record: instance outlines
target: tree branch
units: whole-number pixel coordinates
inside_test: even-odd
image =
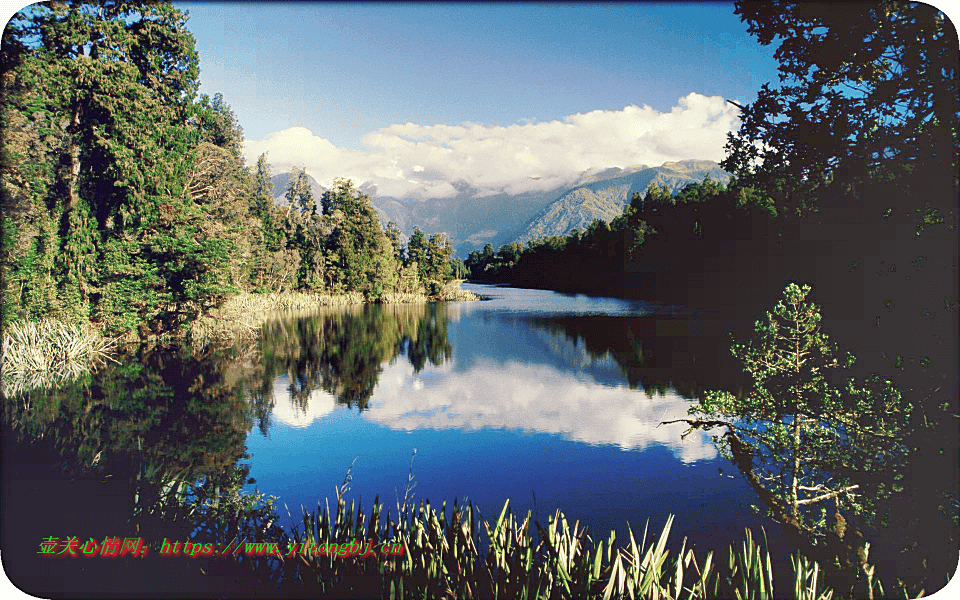
[[[851,490],[858,489],[860,485],[853,485],[842,489],[815,497],[796,501],[797,505],[803,505],[810,504],[835,497],[841,494],[850,492]]]

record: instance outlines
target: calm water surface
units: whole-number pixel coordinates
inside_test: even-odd
[[[597,532],[642,528],[648,518],[658,531],[669,514],[676,514],[674,537],[687,536],[701,548],[722,548],[743,536],[744,527],[772,526],[751,512],[754,494],[736,468],[718,454],[708,433],[694,432],[682,438],[686,424],[660,425],[662,421],[684,418],[696,392],[723,379],[714,351],[727,351],[716,339],[692,335],[685,320],[669,307],[615,299],[563,295],[547,291],[465,285],[489,301],[408,307],[365,306],[279,322],[267,327],[263,357],[265,379],[258,399],[270,408],[246,437],[255,489],[279,497],[296,517],[302,506],[315,509],[318,498],[332,497],[353,462],[348,500],[360,498],[367,507],[376,494],[389,507],[404,498],[413,452],[413,499],[473,501],[487,518],[495,518],[507,498],[516,512],[532,511],[542,524],[557,508]],[[302,347],[297,357],[268,349],[297,343]]]

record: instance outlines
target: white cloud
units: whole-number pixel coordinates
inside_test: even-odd
[[[685,417],[690,403],[672,391],[661,397],[648,398],[643,392],[622,387],[603,386],[546,365],[481,363],[464,372],[456,372],[451,362],[439,367],[429,366],[417,375],[409,364],[398,361],[384,368],[379,385],[364,414],[366,418],[398,430],[503,428],[558,434],[576,441],[592,444],[616,445],[624,449],[641,449],[653,444],[667,446],[683,462],[690,463],[715,458],[717,452],[710,436],[704,432],[695,432],[681,440],[686,425],[681,423],[661,426],[660,422]]]
[[[315,421],[333,411],[336,406],[336,399],[330,394],[318,389],[312,391],[305,409],[298,406],[291,397],[289,379],[285,374],[274,380],[273,392],[274,396],[274,405],[272,416],[274,420],[294,428],[305,428]]]
[[[513,194],[550,189],[566,184],[588,170],[691,159],[721,160],[727,133],[738,128],[738,109],[719,97],[708,97],[691,92],[666,114],[648,107],[628,106],[619,111],[596,110],[546,122],[528,122],[503,127],[466,123],[458,125],[395,124],[368,134],[362,141],[370,150],[352,150],[340,148],[300,126],[273,133],[264,140],[243,142],[247,163],[253,165],[261,153],[266,152],[275,173],[288,171],[292,166],[302,166],[322,184],[329,185],[335,177],[346,177],[360,183],[374,183],[380,196],[445,198],[456,194],[455,182],[466,183],[484,194],[503,192]]]

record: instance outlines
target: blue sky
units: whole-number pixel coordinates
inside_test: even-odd
[[[338,177],[348,177],[374,195],[401,198],[446,198],[465,193],[475,196],[545,192],[569,185],[583,176],[613,167],[652,166],[687,159],[723,160],[727,134],[739,127],[739,110],[725,100],[750,103],[763,83],[778,78],[772,48],[758,45],[727,2],[582,4],[570,3],[283,3],[173,2],[189,14],[188,27],[195,37],[200,59],[202,93],[222,93],[245,131],[244,156],[250,166],[265,152],[275,174],[300,166],[327,187]]]
[[[234,109],[251,140],[294,126],[303,126],[341,148],[361,149],[364,135],[390,125],[411,122],[421,125],[475,123],[490,126],[552,120],[595,110],[620,110],[631,104],[666,112],[690,92],[750,102],[762,83],[777,77],[771,49],[762,47],[750,37],[729,3],[608,4],[449,4],[229,3],[175,2],[190,13],[189,29],[194,33],[201,58],[202,92],[221,92]]]
[[[551,190],[591,171],[688,159],[721,160],[727,133],[738,126],[738,111],[724,99],[750,103],[762,83],[777,78],[773,50],[755,43],[729,3],[541,4],[397,4],[175,2],[188,12],[201,60],[201,91],[224,94],[246,132],[245,156],[250,165],[265,151],[275,174],[299,165],[326,186],[339,176],[375,186],[379,196],[435,198],[454,196],[466,185],[477,195]]]
[[[174,2],[190,14],[189,27],[196,39],[201,62],[201,90],[206,94],[223,93],[245,131],[244,155],[249,165],[265,152],[275,174],[300,166],[326,186],[339,176],[370,185],[371,194],[401,198],[445,198],[470,190],[471,195],[548,191],[571,183],[583,175],[613,167],[650,166],[686,159],[723,160],[727,134],[739,127],[739,110],[725,100],[750,103],[763,83],[778,80],[773,48],[760,46],[733,12],[733,2],[486,4]],[[12,0],[0,0],[5,10]]]

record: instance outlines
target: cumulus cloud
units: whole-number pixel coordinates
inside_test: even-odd
[[[662,397],[648,398],[644,393],[624,387],[609,387],[579,378],[546,365],[506,364],[481,363],[465,372],[456,372],[450,363],[415,373],[410,365],[398,361],[384,368],[380,383],[364,415],[368,419],[398,430],[435,429],[467,429],[502,428],[558,434],[573,440],[591,444],[616,445],[624,449],[641,449],[653,444],[668,446],[681,462],[689,463],[715,458],[717,452],[710,436],[703,432],[695,432],[682,440],[685,424],[659,425],[662,421],[684,418],[690,402],[671,391]]]
[[[507,193],[511,194],[547,190],[567,184],[584,172],[618,166],[622,168],[638,164],[657,165],[670,161],[689,159],[721,160],[727,133],[738,128],[738,110],[720,97],[708,97],[693,93],[681,98],[669,112],[659,112],[649,107],[628,106],[618,111],[596,110],[546,122],[529,122],[507,126],[487,126],[473,123],[424,125],[412,123],[390,125],[362,138],[367,150],[341,149],[305,128],[296,126],[270,135],[261,141],[244,141],[245,160],[252,166],[264,151],[275,172],[284,172],[298,165],[326,186],[337,176],[377,186],[377,196],[444,198],[457,194],[457,185],[469,185],[480,194]]]

